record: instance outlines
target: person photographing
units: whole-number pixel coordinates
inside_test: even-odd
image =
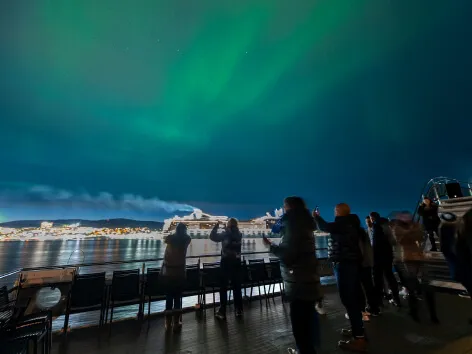
[[[293,334],[299,354],[316,354],[314,335],[318,335],[317,316],[315,304],[321,297],[320,279],[317,270],[317,263],[315,241],[313,233],[314,229],[314,221],[302,198],[294,196],[285,198],[284,203],[285,212],[280,221],[280,228],[281,240],[279,244],[274,244],[268,238],[263,237],[264,244],[270,248],[270,252],[279,258],[281,263],[281,271],[286,291],[286,296],[290,304],[290,315]],[[293,349],[289,349],[289,353],[298,353]]]
[[[215,316],[219,319],[226,320],[227,291],[228,283],[230,280],[233,287],[235,309],[237,318],[243,315],[243,311],[241,285],[241,251],[242,235],[239,230],[238,225],[238,221],[234,218],[230,218],[227,222],[226,226],[223,232],[219,232],[219,223],[216,224],[210,234],[210,239],[215,242],[221,242],[222,246],[221,251],[221,261],[220,265],[221,269],[220,288],[220,307]]]

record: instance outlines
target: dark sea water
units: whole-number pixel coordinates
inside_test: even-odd
[[[59,265],[124,261],[162,258],[165,250],[165,244],[158,240],[134,239],[117,240],[107,239],[99,239],[95,240],[77,240],[34,241],[24,242],[18,241],[0,242],[0,275],[20,268],[54,266]],[[218,255],[213,257],[201,257],[200,262],[213,262],[219,260],[220,245],[207,239],[193,239],[188,250],[188,256]],[[142,268],[142,261],[132,263],[82,267],[79,272],[86,273],[104,271],[111,272],[118,269],[125,269]],[[257,252],[266,252],[267,250],[260,239],[245,239],[242,249],[242,253]],[[317,237],[317,247],[321,250],[317,253],[319,257],[326,257],[326,251],[322,249],[327,247],[327,239],[323,237]],[[18,276],[17,275],[0,279],[0,286],[4,284],[11,284]],[[255,255],[246,255],[245,259],[263,258],[268,259],[270,254],[259,254]],[[146,267],[158,267],[161,262],[147,262]],[[198,262],[198,259],[193,259],[186,262],[189,264]],[[278,238],[273,240],[278,243]]]

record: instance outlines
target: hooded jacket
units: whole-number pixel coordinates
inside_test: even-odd
[[[210,239],[215,242],[222,242],[221,257],[222,260],[235,260],[241,258],[241,253],[242,235],[237,227],[223,229],[225,230],[221,233],[218,233],[218,223],[212,230],[210,235]]]
[[[315,242],[315,238],[313,232],[315,228],[314,221],[310,213],[306,208],[301,210],[288,210],[280,220],[280,228],[281,240],[278,245],[271,245],[270,252],[279,258],[281,262],[281,271],[284,282],[287,297],[290,299],[297,299],[309,301],[318,301],[321,297],[320,278],[318,274]]]
[[[349,262],[362,263],[363,258],[360,246],[360,235],[361,229],[360,220],[358,216],[354,214],[350,214],[345,216],[336,216],[335,221],[328,223],[320,216],[316,216],[315,219],[318,229],[322,231],[330,233],[330,237],[328,241],[328,257],[333,262]]]
[[[168,236],[163,240],[167,244],[161,269],[161,275],[170,278],[174,278],[185,279],[186,275],[186,259],[187,249],[192,239],[187,234],[187,227],[183,224],[178,224],[175,233]]]

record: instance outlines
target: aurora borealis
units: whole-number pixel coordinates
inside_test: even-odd
[[[0,218],[107,217],[160,218],[173,210],[161,206],[109,208],[106,201],[128,195],[139,201],[174,201],[180,205],[197,206],[211,213],[233,215],[243,218],[260,215],[280,205],[284,196],[297,193],[330,215],[334,204],[344,200],[360,213],[414,208],[424,181],[439,174],[464,179],[472,177],[470,132],[472,128],[472,23],[472,2],[465,0],[450,1],[338,0],[182,1],[113,1],[5,0],[0,3],[0,129],[1,135]],[[46,186],[48,192],[35,199],[29,192],[38,186]]]

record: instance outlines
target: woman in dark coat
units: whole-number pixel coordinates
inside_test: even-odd
[[[290,314],[293,333],[299,354],[316,354],[314,336],[318,332],[317,323],[317,314],[315,308],[316,302],[321,298],[320,279],[317,270],[318,263],[315,252],[316,251],[314,233],[315,226],[313,218],[301,197],[289,197],[284,200],[285,213],[281,220],[281,228],[280,232],[282,237],[279,245],[273,244],[266,237],[263,242],[270,247],[270,252],[280,258],[282,275],[284,282],[287,297],[290,302]]]
[[[168,236],[163,240],[167,244],[161,269],[160,278],[166,289],[166,329],[170,330],[173,324],[174,331],[181,330],[181,313],[182,291],[186,278],[186,257],[187,249],[192,239],[187,234],[187,227],[184,223],[179,223],[174,234]]]

